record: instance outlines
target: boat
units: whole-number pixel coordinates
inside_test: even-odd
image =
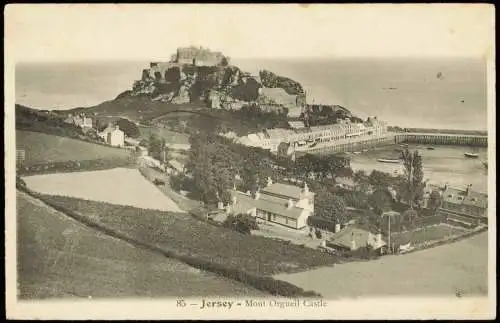
[[[465,155],[463,156],[470,158],[478,158],[478,154],[474,153],[467,152],[463,154]]]
[[[400,153],[404,151],[401,149],[396,148],[397,149],[393,149],[395,150],[393,151],[400,152]]]
[[[435,150],[435,148],[433,147],[427,147],[428,150]]]
[[[362,152],[368,152],[368,149],[363,149]]]
[[[357,151],[352,153],[356,155],[358,155],[362,153],[358,151]]]
[[[377,159],[378,162],[389,163],[399,163],[401,162],[400,159],[388,158],[381,158]]]

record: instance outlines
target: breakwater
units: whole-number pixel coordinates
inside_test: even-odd
[[[454,134],[440,133],[398,133],[394,135],[394,144],[407,143],[425,144],[442,145],[452,145],[469,146],[488,147],[488,139],[487,135]]]
[[[488,143],[488,135],[459,134],[437,133],[407,133],[409,132],[400,133],[390,132],[383,135],[375,136],[362,136],[337,140],[319,144],[313,147],[296,148],[295,152],[297,155],[306,154],[314,154],[325,155],[334,153],[351,152],[361,151],[365,149],[369,149],[377,147],[408,143],[417,144],[444,145],[487,147]]]

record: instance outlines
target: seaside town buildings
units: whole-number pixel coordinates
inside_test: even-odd
[[[307,218],[314,213],[314,198],[315,194],[309,190],[306,183],[303,188],[292,185],[277,183],[273,183],[269,178],[267,187],[260,189],[252,197],[249,193],[245,193],[235,190],[231,190],[232,201],[227,210],[235,214],[243,213],[248,214],[261,220],[279,224],[294,229],[304,229],[307,225]]]
[[[270,129],[238,138],[238,142],[244,145],[268,149],[272,152],[290,155],[294,150],[305,150],[320,145],[333,145],[359,139],[376,138],[387,134],[387,124],[375,117],[367,119],[365,123],[353,123],[349,119],[341,120],[336,124],[320,126],[298,128],[297,121],[294,129],[281,129],[283,128]]]

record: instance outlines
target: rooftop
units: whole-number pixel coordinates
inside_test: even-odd
[[[274,183],[262,189],[261,190],[262,193],[268,193],[283,196],[288,198],[299,199],[300,199],[302,192],[302,188],[301,188],[297,186],[279,183]],[[309,192],[309,194],[313,195],[315,193]]]
[[[231,194],[233,198],[236,197],[236,203],[233,207],[233,213],[245,213],[252,208],[256,208],[264,211],[282,215],[289,218],[297,219],[303,213],[303,209],[295,207],[288,208],[288,199],[282,199],[261,195],[260,199],[255,199],[245,193],[232,190]]]
[[[354,240],[357,248],[362,247],[370,244],[377,249],[387,244],[382,238],[382,243],[378,244],[376,241],[376,236],[377,232],[364,228],[357,226],[350,226],[336,234],[331,238],[330,242],[331,244],[351,249],[352,245],[352,240]]]

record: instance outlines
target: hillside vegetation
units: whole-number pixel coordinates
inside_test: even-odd
[[[127,235],[135,240],[158,246],[177,255],[183,255],[231,267],[238,268],[250,273],[265,275],[297,270],[322,265],[332,264],[337,261],[336,257],[316,250],[269,239],[264,237],[243,235],[228,229],[220,228],[193,218],[178,217],[168,212],[140,209],[127,206],[123,206],[59,196],[43,196],[52,204],[70,210],[89,220]]]
[[[226,296],[263,296],[261,292],[241,284],[199,271],[182,263],[144,249],[140,249],[122,241],[108,236],[80,224],[22,192],[17,192],[18,218],[17,233],[19,298],[24,299],[37,299],[57,297],[89,297],[95,298],[108,297],[168,297],[211,296],[215,295]]]

